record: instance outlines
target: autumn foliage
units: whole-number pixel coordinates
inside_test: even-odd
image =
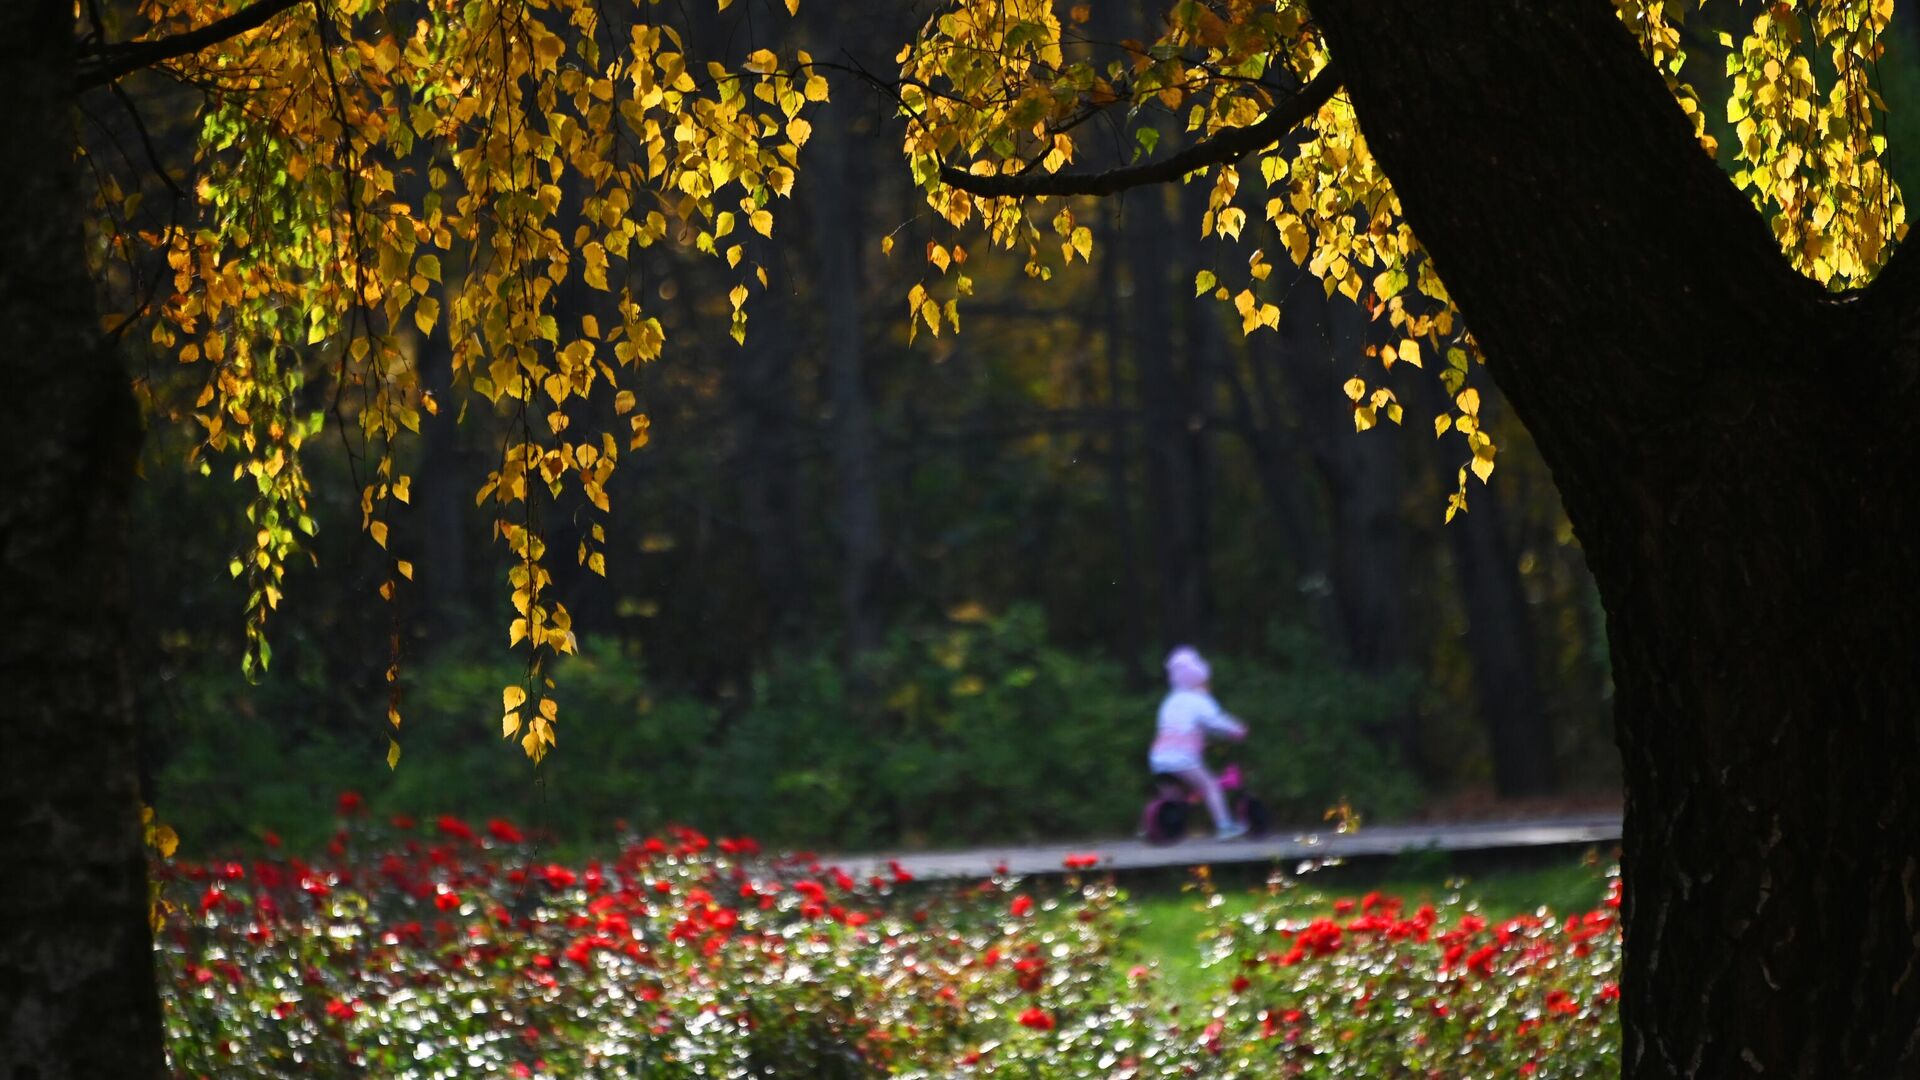
[[[888,96],[909,170],[947,236],[928,242],[919,281],[901,283],[914,329],[957,330],[972,284],[969,248],[1013,250],[1036,279],[1094,256],[1083,195],[1175,180],[1207,188],[1202,230],[1222,251],[1192,284],[1246,334],[1278,328],[1283,264],[1302,268],[1385,327],[1369,352],[1383,366],[1430,367],[1447,392],[1433,432],[1465,440],[1447,517],[1467,507],[1470,476],[1488,480],[1497,452],[1467,378],[1478,348],[1371,152],[1305,0],[1175,2],[1145,31],[1116,25],[1092,4],[964,0],[941,7],[899,51],[895,73],[854,72],[790,47],[784,26],[701,54],[665,6],[550,0],[227,4],[221,0],[141,0],[132,16],[92,32],[125,43],[81,74],[84,86],[130,75],[105,61],[145,48],[166,53],[146,65],[194,89],[192,170],[157,187],[96,160],[95,268],[113,298],[106,325],[187,368],[138,380],[150,413],[200,432],[201,450],[251,486],[250,537],[229,568],[246,583],[249,671],[271,662],[266,620],[284,597],[286,568],[316,527],[301,450],[329,422],[351,435],[367,467],[356,479],[361,527],[384,549],[413,487],[393,448],[437,410],[481,407],[508,421],[496,461],[475,484],[507,556],[507,640],[527,650],[525,676],[501,697],[500,730],[537,760],[556,744],[560,706],[546,684],[546,660],[576,648],[572,615],[552,590],[556,557],[606,573],[608,483],[620,460],[650,438],[631,372],[667,350],[663,324],[649,311],[637,251],[656,245],[726,266],[729,329],[743,341],[753,294],[768,281],[747,240],[773,237],[782,201],[793,192],[832,66]],[[1685,5],[1618,0],[1615,7],[1668,81],[1707,153],[1720,153],[1799,270],[1836,290],[1869,281],[1906,227],[1903,201],[1887,173],[1875,69],[1892,13],[1889,0],[1773,4],[1715,34],[1724,50],[1731,146],[1719,146],[1683,42]],[[1345,384],[1356,429],[1402,420],[1406,409],[1383,380],[1356,376]],[[453,358],[453,387],[435,394],[412,361],[426,339],[444,340]],[[582,506],[575,550],[550,553],[545,525],[563,496]],[[245,28],[186,50],[164,46],[250,12]],[[390,556],[378,591],[390,601],[414,574],[409,561]],[[1089,132],[1113,128],[1125,148],[1117,163],[1096,154]],[[780,24],[799,7],[791,0],[764,11]],[[141,204],[157,191],[169,200],[164,214]]]

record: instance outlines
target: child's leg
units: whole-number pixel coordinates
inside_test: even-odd
[[[1201,793],[1218,830],[1225,830],[1234,825],[1226,804],[1224,795],[1218,783],[1208,770],[1203,767],[1194,767],[1175,774],[1191,788]]]

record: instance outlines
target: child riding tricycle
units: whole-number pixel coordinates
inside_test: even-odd
[[[1173,843],[1185,834],[1193,802],[1205,804],[1213,820],[1217,840],[1264,833],[1268,825],[1266,807],[1245,792],[1238,765],[1228,766],[1217,779],[1205,766],[1203,754],[1208,734],[1239,741],[1248,733],[1245,724],[1225,713],[1210,692],[1211,668],[1195,649],[1183,646],[1172,650],[1165,663],[1171,689],[1158,710],[1156,737],[1148,758],[1157,791],[1143,812],[1140,833],[1151,843]]]

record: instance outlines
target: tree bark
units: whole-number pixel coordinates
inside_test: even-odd
[[[1364,355],[1367,328],[1365,311],[1343,298],[1329,300],[1318,281],[1306,275],[1289,290],[1277,348],[1270,359],[1288,381],[1292,396],[1301,403],[1313,465],[1325,488],[1332,541],[1329,552],[1332,604],[1347,663],[1354,670],[1377,680],[1411,667],[1409,549],[1402,507],[1404,462],[1397,428],[1389,424],[1362,434],[1354,432],[1341,384],[1372,363]],[[1411,764],[1420,765],[1417,717],[1410,704],[1371,735]]]
[[[1144,637],[1141,615],[1141,585],[1136,539],[1136,525],[1128,479],[1128,463],[1132,456],[1126,416],[1127,396],[1121,365],[1126,329],[1126,298],[1121,295],[1116,217],[1111,207],[1100,217],[1101,241],[1095,245],[1101,260],[1100,320],[1107,334],[1104,353],[1105,397],[1110,419],[1107,424],[1103,468],[1116,560],[1114,593],[1106,608],[1112,613],[1112,646],[1132,683],[1143,684],[1150,680],[1147,668],[1143,665]]]
[[[1919,258],[1903,248],[1869,291],[1831,296],[1790,270],[1761,220],[1699,147],[1662,81],[1602,0],[1495,0],[1439,5],[1423,0],[1320,0],[1314,5],[1370,143],[1488,355],[1486,362],[1552,469],[1608,610],[1626,788],[1625,1076],[1890,1077],[1920,1069],[1920,804],[1911,781],[1920,757],[1912,706],[1920,699],[1920,602],[1912,413],[1920,377]]]
[[[0,68],[8,72],[7,153],[0,156],[0,232],[10,248],[0,263],[0,354],[6,400],[24,425],[15,434],[10,477],[0,489],[0,595],[7,602],[0,665],[7,688],[5,725],[9,764],[0,793],[0,864],[8,868],[0,906],[0,1076],[50,1079],[160,1076],[163,1052],[138,813],[133,715],[126,669],[126,516],[141,426],[126,374],[98,333],[91,285],[82,257],[78,176],[73,157],[74,8],[63,0],[22,0],[0,7]]]
[[[772,288],[753,306],[748,341],[742,355],[726,368],[733,406],[733,426],[736,436],[733,466],[739,493],[741,519],[751,536],[769,637],[784,642],[798,638],[804,623],[808,590],[800,509],[801,489],[795,429],[793,282],[773,243],[756,237],[748,243],[749,258],[768,268]],[[809,261],[796,254],[796,266]]]
[[[1122,228],[1128,270],[1134,294],[1129,331],[1131,350],[1138,379],[1143,421],[1143,445],[1148,505],[1145,510],[1157,581],[1160,640],[1163,647],[1200,641],[1208,625],[1202,493],[1194,485],[1201,472],[1195,460],[1195,434],[1188,427],[1194,411],[1188,384],[1176,367],[1172,314],[1181,292],[1173,280],[1165,191],[1155,188],[1137,194],[1126,203]]]
[[[431,654],[459,641],[475,625],[475,613],[470,601],[468,508],[472,506],[461,443],[460,412],[453,383],[452,352],[443,329],[421,337],[416,362],[439,406],[438,414],[422,416],[418,481],[420,525],[412,542],[419,544],[420,592],[424,605],[425,648]]]
[[[1317,308],[1313,320],[1296,324],[1289,334],[1323,335],[1317,350],[1313,341],[1290,337],[1296,357],[1309,362],[1288,365],[1299,395],[1315,411],[1319,438],[1314,453],[1328,489],[1334,538],[1332,562],[1335,600],[1341,609],[1350,662],[1359,671],[1378,677],[1408,665],[1410,640],[1407,531],[1402,520],[1403,465],[1395,427],[1385,426],[1363,433],[1355,433],[1347,411],[1339,407],[1345,396],[1340,386],[1364,366],[1366,315],[1355,303],[1327,299],[1316,281],[1306,279],[1290,299],[1305,300]],[[1402,728],[1400,743],[1411,752],[1411,734]]]
[[[1509,534],[1505,498],[1500,487],[1490,486],[1473,494],[1470,512],[1445,525],[1453,566],[1468,620],[1466,642],[1492,763],[1495,790],[1501,797],[1518,798],[1546,795],[1557,790],[1549,716],[1538,673],[1538,655],[1519,568],[1519,556]],[[1453,484],[1460,462],[1456,453],[1435,455],[1444,484]]]
[[[1492,766],[1495,791],[1504,798],[1523,798],[1549,794],[1557,789],[1550,711],[1541,683],[1535,624],[1531,620],[1507,503],[1511,493],[1508,483],[1496,483],[1471,490],[1470,511],[1443,525],[1467,626],[1464,638]],[[1426,451],[1442,491],[1453,491],[1463,457],[1460,441],[1431,440]],[[1405,399],[1411,411],[1437,416],[1449,403],[1441,383],[1422,376],[1412,381]],[[1480,410],[1483,423],[1502,405],[1497,395],[1488,395]]]
[[[820,114],[805,165],[811,170],[808,203],[818,264],[815,282],[817,305],[823,314],[828,396],[833,408],[834,452],[842,549],[840,589],[849,655],[856,656],[878,645],[882,627],[878,592],[884,557],[871,412],[865,381],[862,335],[862,297],[858,261],[862,199],[853,162],[849,116],[844,109],[827,109]],[[830,9],[819,17],[830,23],[822,38],[830,40],[838,24]]]

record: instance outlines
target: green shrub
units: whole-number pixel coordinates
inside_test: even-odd
[[[522,674],[513,657],[448,655],[409,672],[401,767],[385,768],[384,696],[365,701],[289,664],[256,688],[226,670],[198,674],[169,713],[152,719],[166,756],[157,801],[191,843],[224,844],[272,828],[300,851],[324,844],[330,824],[316,812],[342,790],[362,791],[382,813],[516,817],[569,848],[603,838],[605,822],[624,821],[645,829],[678,822],[720,833],[749,833],[777,845],[842,849],[1119,834],[1130,830],[1147,788],[1145,759],[1160,691],[1129,689],[1118,664],[1054,647],[1038,609],[1021,607],[1003,615],[898,629],[848,673],[831,643],[773,658],[738,697],[725,703],[663,688],[649,678],[643,659],[610,640],[590,640],[552,672],[562,708],[558,750],[537,770],[499,736],[500,689]],[[1367,736],[1412,700],[1405,680],[1372,682],[1339,670],[1284,634],[1275,634],[1271,661],[1218,659],[1222,704],[1251,723],[1253,739],[1228,751],[1285,821],[1312,822],[1343,799],[1368,814],[1389,816],[1409,809],[1419,794],[1413,780]]]

